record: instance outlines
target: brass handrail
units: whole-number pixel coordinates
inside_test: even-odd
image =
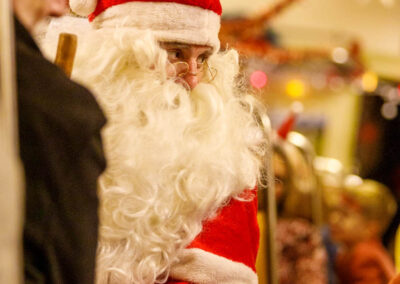
[[[260,119],[262,119],[262,125],[264,126],[264,130],[268,139],[267,149],[265,157],[266,185],[267,190],[263,201],[266,214],[266,221],[264,227],[266,239],[267,257],[266,267],[268,284],[278,284],[278,259],[276,241],[276,227],[277,221],[276,200],[274,184],[274,172],[272,159],[273,155],[273,140],[272,128],[270,120],[266,115]]]

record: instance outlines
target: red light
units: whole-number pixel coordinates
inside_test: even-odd
[[[262,71],[255,71],[251,74],[250,78],[250,82],[253,87],[257,89],[261,89],[262,88],[267,84],[268,80],[268,78],[266,74]]]
[[[400,83],[399,83],[397,88],[398,94],[399,98],[400,96]]]

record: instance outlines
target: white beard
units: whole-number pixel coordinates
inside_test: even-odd
[[[246,188],[254,188],[259,177],[260,159],[265,147],[265,136],[254,118],[256,102],[252,97],[235,93],[235,77],[238,71],[238,57],[235,51],[211,56],[208,64],[217,70],[217,75],[211,83],[202,83],[190,92],[166,77],[167,57],[148,33],[122,29],[117,31],[98,31],[91,35],[87,35],[84,44],[80,46],[73,76],[93,90],[108,119],[103,135],[108,168],[99,180],[99,193],[101,202],[100,217],[100,230],[97,260],[97,283],[161,283],[166,282],[171,264],[177,261],[177,253],[188,245],[202,229],[202,222],[215,214],[216,210],[237,196]]]

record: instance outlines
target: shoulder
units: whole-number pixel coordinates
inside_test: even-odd
[[[97,133],[106,122],[104,115],[92,93],[85,88],[72,81],[64,74],[62,70],[44,58],[40,51],[33,46],[28,45],[21,41],[17,41],[17,87],[19,114],[21,121],[34,125],[32,120],[36,120],[47,124],[42,124],[62,132],[66,138],[70,138],[71,142],[76,141],[77,135],[81,138],[80,141],[85,141],[95,133]]]
[[[354,247],[352,251],[353,256],[357,258],[360,258],[360,260],[366,260],[369,258],[374,258],[379,255],[386,254],[385,250],[382,245],[377,242],[373,241],[367,242],[361,242]]]
[[[34,93],[36,95],[29,98],[33,103],[38,96],[42,102],[42,97],[46,96],[46,100],[55,100],[69,102],[77,100],[79,102],[89,104],[98,105],[90,92],[85,88],[72,81],[64,74],[62,70],[55,65],[44,58],[40,51],[33,48],[20,42],[17,42],[17,85],[20,95],[30,95],[30,93]]]
[[[383,246],[379,242],[375,241],[370,241],[366,242],[362,242],[354,247],[351,253],[352,259],[352,266],[364,267],[373,266],[379,266],[390,270],[393,266],[392,260],[387,252]]]

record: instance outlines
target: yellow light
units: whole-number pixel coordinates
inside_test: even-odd
[[[297,98],[304,96],[305,92],[305,85],[301,80],[297,79],[293,79],[289,81],[286,86],[286,92],[290,97]]]
[[[378,83],[378,78],[376,74],[372,72],[368,71],[363,74],[361,82],[363,90],[367,92],[373,92],[376,90]]]

